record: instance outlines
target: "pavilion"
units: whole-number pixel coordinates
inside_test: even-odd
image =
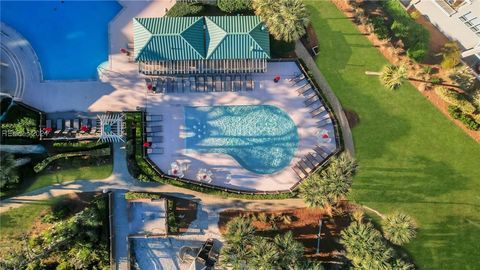
[[[217,73],[258,73],[265,72],[267,67],[267,61],[270,57],[270,44],[268,31],[258,16],[206,16],[202,17],[173,17],[151,18],[134,18],[133,22],[134,32],[134,47],[133,54],[135,61],[139,63],[139,71],[146,75],[202,74]]]

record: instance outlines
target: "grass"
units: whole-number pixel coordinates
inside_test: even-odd
[[[0,248],[6,246],[10,246],[14,240],[22,236],[30,233],[33,225],[47,210],[51,209],[51,206],[65,198],[64,196],[60,196],[47,200],[29,204],[16,208],[10,210],[6,212],[0,214]]]
[[[377,78],[363,75],[366,70],[377,71],[388,62],[357,29],[353,23],[347,18],[330,1],[307,1],[316,35],[322,37],[320,44],[320,54],[317,58],[316,62],[345,108],[356,112],[360,118],[360,123],[352,129],[360,171],[355,180],[351,199],[386,213],[398,209],[414,216],[420,226],[418,237],[405,248],[420,269],[475,269],[478,265],[478,251],[480,247],[480,217],[479,213],[480,203],[480,170],[479,161],[480,146],[447,119],[415,89],[408,83],[396,91],[389,91],[382,87]]]
[[[75,162],[76,158],[65,160],[61,161],[61,164],[57,163],[52,167],[59,166],[63,169],[56,171],[46,171],[42,172],[33,178],[31,185],[27,188],[25,192],[29,192],[44,187],[65,182],[77,180],[81,180],[102,179],[106,178],[111,175],[113,167],[111,163],[98,165],[94,164],[86,164],[82,162]]]

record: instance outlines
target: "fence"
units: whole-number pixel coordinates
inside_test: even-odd
[[[108,192],[108,205],[109,225],[109,239],[110,259],[110,269],[116,269],[115,257],[114,255],[115,233],[113,227],[113,211],[114,199],[113,194],[112,192]]]

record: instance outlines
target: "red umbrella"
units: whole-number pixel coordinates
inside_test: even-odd
[[[84,125],[82,126],[81,127],[81,131],[83,132],[87,132],[88,131],[88,127]]]
[[[121,48],[120,51],[122,53],[127,53],[127,50],[125,48]]]
[[[282,78],[278,75],[276,75],[274,79],[277,81],[278,81]]]
[[[326,133],[322,135],[322,138],[329,138],[329,135]]]
[[[146,142],[143,143],[143,145],[146,149],[147,148],[151,146],[151,143],[146,141]]]
[[[151,84],[147,84],[147,88],[148,90],[152,90],[153,86]]]

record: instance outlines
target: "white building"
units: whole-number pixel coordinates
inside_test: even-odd
[[[449,38],[458,42],[461,47],[463,60],[474,69],[480,78],[479,66],[480,64],[480,0],[414,0],[410,3],[420,12],[434,25]]]

